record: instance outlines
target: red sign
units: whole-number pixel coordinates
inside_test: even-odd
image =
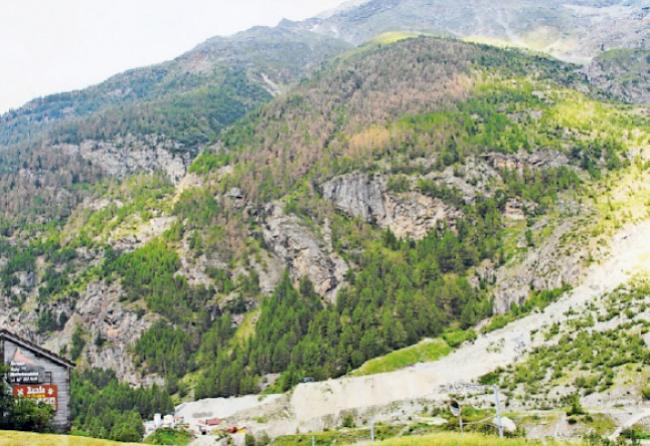
[[[12,387],[12,392],[14,397],[31,399],[50,405],[57,411],[58,386],[54,385],[16,385]]]

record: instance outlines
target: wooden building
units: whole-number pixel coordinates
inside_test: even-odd
[[[8,374],[6,378],[12,390],[13,396],[28,398],[49,404],[56,410],[52,426],[58,431],[64,432],[69,430],[71,423],[71,399],[70,376],[74,364],[66,359],[40,347],[5,330],[0,330],[0,358],[9,368]]]

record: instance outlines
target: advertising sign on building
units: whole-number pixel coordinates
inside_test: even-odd
[[[58,388],[56,385],[14,385],[12,389],[13,396],[19,398],[23,398],[35,400],[39,402],[47,404],[53,407],[55,411],[57,410]]]
[[[25,356],[20,349],[17,349],[9,365],[10,367],[8,375],[9,384],[41,384],[45,382],[45,371],[43,367],[36,365]]]

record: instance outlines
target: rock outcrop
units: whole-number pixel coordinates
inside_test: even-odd
[[[382,176],[373,176],[362,173],[353,173],[337,177],[323,184],[321,189],[324,197],[329,200],[341,211],[351,216],[359,218],[383,228],[388,228],[399,238],[421,239],[440,222],[453,220],[458,215],[454,209],[440,200],[415,192],[393,193],[387,191],[387,179]]]
[[[456,211],[439,199],[435,199],[416,192],[401,193],[403,194],[388,195],[386,200],[387,218],[379,224],[383,227],[387,227],[399,238],[405,238],[420,239],[425,237],[428,232],[440,222],[446,222],[454,220],[458,215]]]
[[[349,215],[357,217],[367,221],[373,221],[378,222],[386,219],[387,212],[385,206],[385,192],[386,186],[385,179],[358,172],[337,177],[327,182],[322,185],[322,193],[325,198],[333,202],[338,209]]]
[[[494,187],[500,181],[500,177],[497,171],[484,159],[480,157],[468,157],[462,166],[449,167],[441,171],[433,171],[427,174],[425,178],[433,181],[440,186],[444,186],[458,192],[462,197],[465,203],[472,203],[479,195],[492,196]]]
[[[547,239],[539,246],[529,250],[520,261],[500,267],[494,274],[495,285],[494,292],[494,312],[499,313],[505,313],[515,304],[522,304],[530,295],[531,291],[539,291],[556,289],[568,285],[573,286],[581,280],[586,270],[586,266],[584,260],[587,247],[573,247],[569,249],[563,249],[562,242],[563,236],[571,231],[574,223],[573,219],[569,219],[557,227]],[[536,232],[541,228],[532,228]]]
[[[316,291],[332,302],[335,298],[337,292],[344,282],[348,267],[344,260],[329,246],[304,225],[300,221],[296,216],[285,214],[280,204],[272,203],[264,209],[263,237],[266,244],[288,267],[292,278],[297,281],[303,277],[308,277],[314,285]]]
[[[133,384],[142,384],[143,378],[136,371],[130,351],[131,346],[136,342],[144,331],[151,326],[156,319],[154,314],[150,313],[140,316],[135,309],[129,309],[119,300],[123,293],[119,283],[107,283],[102,281],[89,284],[76,303],[73,316],[66,324],[63,330],[59,335],[48,340],[46,347],[58,352],[65,346],[70,345],[73,334],[78,326],[83,328],[86,338],[86,346],[84,350],[84,360],[94,367],[112,369],[120,379]],[[155,382],[155,377],[149,376],[146,380]]]
[[[489,163],[492,168],[500,170],[502,169],[518,171],[520,173],[526,169],[554,168],[566,165],[570,162],[566,155],[560,152],[549,150],[537,150],[531,153],[521,150],[514,154],[506,154],[498,152],[493,152],[486,154],[483,158]]]
[[[71,155],[79,155],[83,158],[99,168],[107,175],[115,177],[123,177],[129,174],[140,171],[149,172],[161,171],[166,173],[174,184],[178,184],[186,173],[187,167],[195,154],[180,150],[176,143],[151,136],[143,139],[131,136],[127,136],[106,142],[102,141],[85,140],[78,145],[64,145],[64,150]]]

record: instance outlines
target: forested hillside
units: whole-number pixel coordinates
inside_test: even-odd
[[[391,360],[409,366],[409,356],[434,345],[436,359],[523,316],[543,310],[580,282],[589,267],[603,257],[610,235],[628,223],[647,219],[650,198],[644,185],[649,173],[650,115],[644,106],[646,53],[642,48],[604,51],[588,69],[537,53],[431,36],[437,34],[510,39],[519,46],[590,59],[605,42],[633,48],[648,19],[638,1],[574,1],[569,4],[510,2],[488,7],[486,2],[446,3],[420,13],[429,2],[375,0],[301,23],[282,22],[277,28],[255,28],[228,38],[214,38],[170,62],[121,74],[89,89],[38,99],[0,119],[0,323],[78,363],[73,381],[75,433],[124,441],[141,441],[143,419],[171,411],[174,403],[202,398],[288,391],[300,383],[359,374]],[[491,383],[515,382],[518,390],[545,380],[543,354],[559,356],[560,346],[537,349],[524,366],[506,368],[483,378]],[[554,36],[535,34],[543,22],[547,32],[574,24],[576,47],[553,47]],[[606,13],[635,26],[614,37],[589,21]],[[562,346],[574,366],[588,343],[582,330]],[[604,386],[612,376],[604,372],[577,385],[586,389]],[[643,356],[635,324],[631,361]],[[621,340],[596,337],[597,344],[618,349]],[[481,17],[496,16],[489,27]],[[540,37],[545,45],[528,44]]]
[[[347,45],[334,39],[307,32],[265,28],[255,28],[228,38],[214,38],[174,60],[158,65],[126,72],[88,89],[36,99],[25,106],[0,116],[0,191],[0,224],[11,228],[24,223],[26,219],[42,222],[65,217],[96,182],[105,176],[120,177],[139,171],[165,171],[174,182],[182,177],[188,164],[202,146],[215,140],[223,129],[306,75],[325,61],[346,49]]]
[[[218,142],[198,156],[176,186],[163,173],[100,181],[89,193],[89,197],[63,224],[21,229],[24,234],[41,234],[30,240],[5,236],[1,247],[4,324],[28,326],[52,347],[79,362],[82,369],[96,366],[114,368],[119,378],[134,382],[147,378],[178,398],[222,396],[288,389],[305,378],[322,379],[348,374],[367,360],[431,337],[441,336],[453,346],[475,336],[471,328],[500,308],[517,308],[520,313],[547,303],[580,277],[572,271],[538,276],[534,282],[512,285],[506,273],[546,243],[560,221],[593,212],[584,197],[607,177],[632,165],[629,152],[649,144],[649,118],[628,107],[600,102],[584,93],[585,80],[576,67],[543,57],[446,39],[419,37],[388,44],[372,43],[336,59],[313,76],[222,133]],[[170,404],[161,393],[128,396],[111,376],[92,372],[77,379],[87,395],[77,407],[76,428],[102,437],[119,438],[111,426],[131,426]],[[99,426],[86,415],[103,392],[123,394],[101,412],[109,424]],[[132,414],[118,415],[123,397],[142,401]],[[497,292],[507,284],[508,294]]]
[[[84,118],[96,112],[109,109],[104,120],[110,122],[115,120],[111,116],[132,108],[131,113],[143,116],[139,119],[152,120],[152,115],[145,119],[148,113],[155,113],[162,117],[165,113],[165,109],[208,91],[223,91],[238,95],[240,101],[258,104],[260,100],[245,90],[237,90],[237,83],[230,76],[239,72],[245,81],[271,93],[277,88],[282,88],[301,78],[311,69],[346,48],[345,43],[307,32],[294,32],[279,28],[272,29],[259,27],[226,38],[216,37],[205,42],[174,60],[150,67],[136,69],[117,75],[98,85],[84,90],[69,92],[37,99],[20,108],[3,115],[0,122],[0,146],[7,146],[19,142],[36,138],[45,130],[54,128],[63,121],[72,118]],[[94,139],[114,132],[127,133],[132,129],[126,128],[102,129],[103,133],[90,133]],[[89,128],[76,131],[80,136],[93,130]],[[198,107],[193,114],[199,116],[205,111]],[[148,133],[159,134],[161,129],[152,128]],[[170,115],[167,119],[179,119],[175,114],[166,113]],[[193,127],[191,123],[176,127]],[[85,127],[84,122],[72,121]],[[220,103],[210,105],[216,109]],[[72,132],[71,124],[67,130]]]

